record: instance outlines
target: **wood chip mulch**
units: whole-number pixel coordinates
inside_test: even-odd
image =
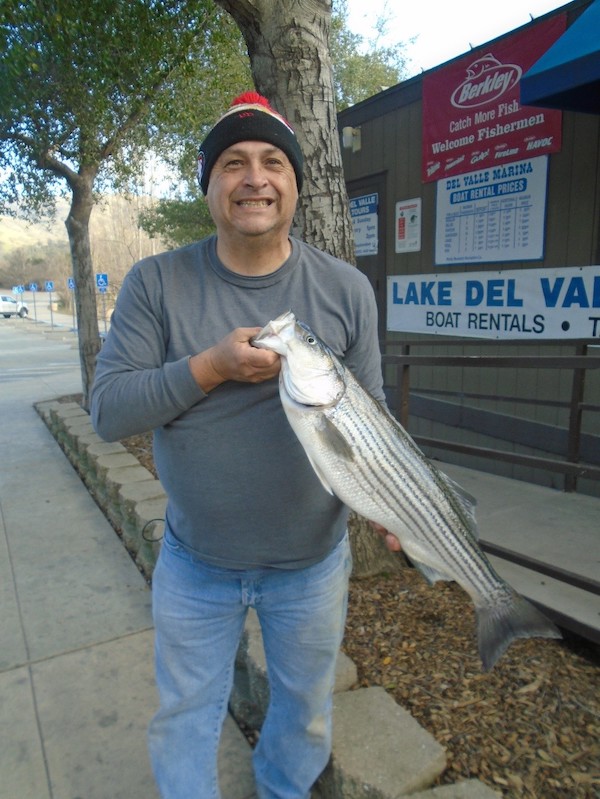
[[[438,782],[444,784],[475,777],[511,799],[598,799],[600,792],[600,657],[598,647],[570,635],[562,641],[537,639],[516,641],[488,674],[482,672],[475,645],[475,615],[469,599],[456,583],[440,583],[430,587],[414,569],[406,568],[398,574],[351,582],[348,621],[344,649],[357,665],[360,686],[381,685],[447,749],[448,767]]]

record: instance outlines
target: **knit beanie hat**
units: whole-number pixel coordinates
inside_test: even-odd
[[[301,191],[303,180],[302,170],[303,166],[303,156],[294,131],[286,120],[272,109],[267,99],[255,92],[246,92],[233,100],[229,109],[216,123],[201,144],[198,156],[198,179],[202,192],[206,195],[211,171],[220,154],[229,147],[241,141],[263,141],[274,145],[283,151],[290,161],[295,173],[298,192]]]

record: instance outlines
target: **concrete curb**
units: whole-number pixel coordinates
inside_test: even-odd
[[[400,799],[409,795],[421,799],[497,799],[498,794],[477,780],[433,788],[429,788],[447,766],[444,748],[381,688],[351,690],[357,681],[356,665],[341,651],[337,666],[334,702],[334,734],[332,759],[312,792],[314,799]],[[167,499],[160,482],[119,443],[105,443],[93,431],[88,413],[76,402],[47,401],[36,404],[37,411],[99,505],[122,537],[124,544],[144,576],[150,580],[160,547]],[[236,660],[235,682],[230,704],[232,714],[239,722],[257,730],[261,728],[269,699],[268,678],[260,628],[256,614],[250,611]]]

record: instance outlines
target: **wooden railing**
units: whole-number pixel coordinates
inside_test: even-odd
[[[453,347],[452,341],[435,339],[403,342],[387,341],[382,344],[382,362],[387,376],[393,373],[392,381],[386,379],[386,388],[395,394],[396,401],[391,403],[391,408],[404,427],[409,430],[409,410],[411,394],[411,372],[417,366],[432,366],[465,368],[522,369],[553,369],[569,370],[571,374],[570,400],[561,402],[550,398],[504,396],[489,394],[431,390],[426,389],[423,393],[461,402],[465,400],[488,400],[563,407],[568,412],[567,445],[560,458],[518,453],[504,449],[491,449],[448,440],[412,435],[419,445],[535,468],[562,474],[564,478],[564,488],[568,491],[576,491],[578,478],[600,480],[600,467],[581,460],[582,414],[600,412],[600,405],[584,401],[586,376],[589,370],[600,369],[600,349],[589,342],[566,342],[574,346],[574,353],[569,355],[503,355],[452,355],[418,354],[419,348]],[[461,340],[459,346],[463,350],[475,345],[480,348],[488,342]],[[503,342],[502,346],[516,349],[531,342]],[[543,342],[551,347],[557,348],[557,342]],[[559,342],[561,348],[565,348],[565,342]],[[489,342],[492,347],[496,342]]]

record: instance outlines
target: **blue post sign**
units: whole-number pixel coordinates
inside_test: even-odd
[[[53,306],[52,293],[54,290],[54,281],[50,280],[45,280],[45,289],[49,294],[49,304],[51,324],[51,328],[54,329],[53,310]]]
[[[106,336],[107,330],[106,305],[106,294],[109,284],[108,273],[96,273],[96,283],[98,290],[102,296],[102,305],[104,325],[104,331]]]
[[[35,281],[29,284],[29,289],[32,294],[33,303],[34,317],[35,322],[37,323],[37,315],[36,298],[36,294],[38,290],[38,285]]]
[[[75,303],[72,299],[72,328],[75,332],[77,330],[76,321]],[[75,287],[75,280],[73,276],[67,278],[67,286],[70,291],[74,291]]]

